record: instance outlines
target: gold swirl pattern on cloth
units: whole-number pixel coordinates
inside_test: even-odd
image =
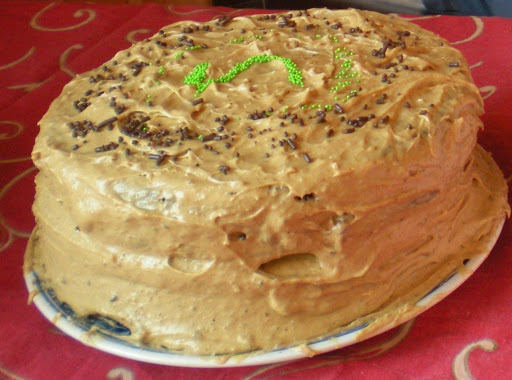
[[[407,21],[416,21],[427,20],[432,19],[439,18],[443,15],[426,15],[424,16],[398,16],[400,17]]]
[[[349,349],[342,349],[329,353],[314,357],[304,361],[296,362],[291,365],[288,363],[280,363],[263,366],[244,376],[243,380],[254,380],[252,379],[262,380],[270,378],[277,378],[296,373],[318,368],[333,366],[346,362],[360,360],[365,360],[379,356],[391,350],[400,344],[409,334],[414,324],[414,318],[403,324],[395,330],[392,335],[383,340],[378,337],[373,339],[370,345],[357,350]]]
[[[498,346],[494,340],[490,339],[483,339],[472,343],[468,345],[462,350],[456,356],[453,361],[452,366],[452,371],[453,375],[456,380],[473,380],[476,378],[473,377],[469,368],[469,359],[470,353],[476,349],[480,349],[486,352],[492,353],[497,350]]]
[[[96,12],[91,9],[81,10],[77,10],[73,15],[74,18],[81,18],[86,15],[86,18],[77,24],[64,27],[59,27],[55,28],[40,25],[40,19],[44,14],[52,9],[58,2],[50,3],[36,14],[30,21],[30,26],[34,29],[41,31],[48,32],[59,32],[77,29],[86,25],[92,21],[96,18]]]
[[[15,85],[11,85],[7,87],[8,89],[15,90],[22,90],[26,92],[30,92],[38,88],[42,85],[50,80],[50,77],[46,79],[41,81],[29,83]]]
[[[474,69],[483,65],[484,63],[484,62],[482,59],[481,61],[475,62],[475,63],[470,65],[470,67],[469,65],[470,69]]]
[[[29,156],[25,156],[27,157],[20,157],[9,159],[2,159],[0,160],[0,164],[13,164],[22,162],[26,161],[30,161],[33,159]]]
[[[12,139],[16,137],[21,134],[24,129],[24,125],[16,121],[6,120],[2,120],[4,121],[0,121],[0,140],[5,140]],[[10,129],[7,131],[3,131],[6,127],[7,125]]]
[[[117,367],[109,370],[106,376],[106,379],[111,380],[135,380],[135,376],[133,372],[133,371],[128,368],[122,367]]]
[[[78,43],[74,44],[63,51],[58,58],[58,65],[59,69],[68,75],[72,78],[74,78],[76,74],[74,71],[67,67],[67,63],[70,55],[74,50],[79,50],[84,48],[83,44]],[[51,80],[52,76],[49,76],[48,78],[41,81],[30,83],[24,84],[10,85],[6,88],[14,90],[22,90],[26,92],[30,92],[38,88],[45,83]]]
[[[29,58],[35,51],[36,49],[33,45],[22,57],[14,61],[4,65],[0,66],[0,71],[3,70],[5,70],[13,67]]]
[[[173,15],[184,16],[190,16],[199,14],[203,13],[207,13],[211,12],[211,9],[198,9],[190,11],[179,11],[175,10],[175,6],[174,5],[170,5],[166,8],[169,13]],[[219,15],[230,16],[232,17],[241,13],[245,10],[241,9],[238,9],[227,11],[216,9],[215,12],[216,15],[211,19],[214,19],[220,17]]]
[[[11,226],[2,214],[0,212],[0,253],[10,247],[16,237],[26,239],[31,235],[31,234]],[[11,140],[16,138],[24,131],[25,127],[22,123],[10,120],[0,121],[0,140]],[[13,190],[23,178],[36,170],[34,166],[33,166],[23,171],[7,182],[0,190],[0,204],[8,191]],[[0,165],[18,164],[18,163],[30,161],[31,157],[16,157],[9,159],[0,159]],[[5,130],[6,126],[9,130]]]
[[[484,23],[482,19],[478,17],[472,16],[471,18],[473,21],[475,25],[475,29],[473,33],[471,35],[464,39],[451,42],[452,45],[456,45],[466,43],[474,40],[478,37],[483,34],[484,28]]]
[[[13,238],[12,234],[9,231],[5,224],[2,220],[0,215],[0,252],[4,251],[5,250],[12,244]]]
[[[82,44],[74,44],[64,51],[61,55],[59,59],[59,68],[68,75],[72,78],[73,78],[77,75],[72,70],[67,67],[67,63],[70,53],[74,50],[84,49]]]
[[[0,364],[0,374],[4,375],[6,379],[13,380],[29,380],[26,378],[18,375],[12,371],[4,367]]]
[[[22,231],[10,225],[10,224],[0,212],[0,225],[1,233],[0,248],[0,252],[6,250],[13,242],[15,237],[26,239],[30,236],[30,232]],[[19,183],[22,180],[30,174],[37,170],[35,166],[32,166],[17,175],[5,184],[0,190],[0,202],[9,191],[15,191],[16,187]],[[4,160],[8,163],[11,163],[25,161],[27,160],[23,158],[18,158],[20,159]],[[4,162],[0,162],[1,165]]]
[[[141,29],[139,29],[133,30],[126,34],[125,40],[133,44],[138,42],[141,41],[137,39],[137,35],[141,34],[145,34],[152,33],[151,30],[152,29],[144,28]]]
[[[491,85],[487,85],[479,88],[480,91],[484,94],[483,97],[484,100],[487,99],[493,95],[497,90],[497,86]]]

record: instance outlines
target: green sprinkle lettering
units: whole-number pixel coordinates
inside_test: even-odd
[[[303,80],[301,73],[294,62],[289,58],[273,55],[264,54],[251,57],[240,63],[235,64],[227,73],[216,79],[208,78],[206,71],[210,63],[206,62],[196,65],[191,73],[184,78],[184,83],[190,85],[196,86],[196,96],[202,93],[212,83],[227,83],[232,81],[237,75],[246,70],[256,63],[267,63],[276,60],[281,61],[285,66],[288,71],[288,79],[290,83],[303,87],[304,87]]]

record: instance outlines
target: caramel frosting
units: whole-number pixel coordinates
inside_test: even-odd
[[[25,271],[34,271],[42,283],[78,315],[106,317],[127,327],[131,334],[121,338],[133,343],[197,354],[233,354],[299,344],[338,331],[356,320],[395,311],[397,306],[414,302],[484,247],[509,210],[505,179],[491,157],[476,143],[483,103],[463,55],[438,36],[400,18],[366,11],[314,9],[281,14],[219,19],[207,23],[183,22],[164,27],[154,36],[118,53],[101,67],[73,78],[42,119],[32,158],[39,169],[34,212],[37,223],[26,257]]]

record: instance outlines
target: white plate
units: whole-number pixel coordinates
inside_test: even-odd
[[[449,276],[420,299],[406,315],[399,314],[391,318],[379,318],[362,323],[352,323],[350,329],[305,344],[269,351],[259,351],[233,356],[219,356],[191,355],[141,347],[130,344],[108,334],[108,330],[122,335],[124,327],[108,320],[91,320],[76,317],[71,309],[66,304],[62,304],[52,293],[42,288],[36,275],[33,271],[24,276],[30,294],[34,294],[33,302],[45,317],[66,334],[94,348],[119,356],[145,362],[167,365],[189,367],[229,367],[258,365],[295,360],[309,356],[313,353],[318,354],[342,348],[369,338],[391,329],[415,317],[422,312],[433,306],[455,290],[478,268],[489,254],[501,232],[504,220],[497,226],[486,250],[477,254],[471,259],[465,262],[463,268]]]

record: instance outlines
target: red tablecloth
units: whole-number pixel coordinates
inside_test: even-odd
[[[196,369],[160,366],[120,358],[90,348],[62,334],[32,306],[27,306],[27,295],[22,274],[23,255],[28,236],[34,224],[30,208],[33,200],[35,168],[30,160],[30,152],[38,130],[37,123],[51,102],[74,74],[91,69],[106,61],[118,50],[155,33],[161,26],[185,19],[204,21],[223,14],[247,14],[264,11],[212,8],[173,7],[153,4],[139,5],[101,5],[82,3],[56,3],[13,1],[0,1],[0,263],[0,379],[136,379],[243,378],[258,379],[279,377],[324,379],[345,378],[394,379],[429,378],[441,379],[452,378],[503,379],[512,378],[512,227],[506,222],[502,235],[487,261],[464,285],[441,303],[399,328],[365,342],[327,354],[291,363],[256,367],[216,369]],[[493,155],[507,177],[512,174],[512,19],[430,16],[411,19],[451,41],[467,56],[475,80],[485,100],[486,112],[483,118],[486,128],[480,135],[480,141]]]

